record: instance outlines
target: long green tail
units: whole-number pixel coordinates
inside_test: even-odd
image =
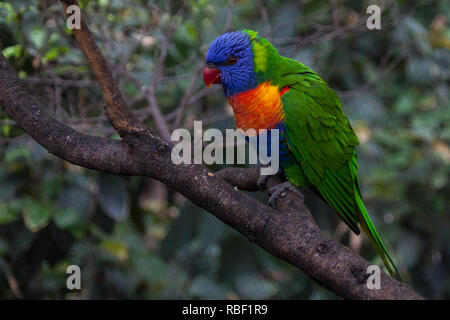
[[[359,221],[362,228],[368,236],[372,244],[378,253],[381,257],[390,275],[400,281],[404,282],[403,278],[385,246],[372,221],[366,209],[359,193],[355,185],[355,194],[356,202],[358,209],[360,217]]]
[[[372,244],[382,259],[390,275],[400,281],[405,282],[402,276],[390,255],[380,236],[377,231],[364,205],[361,195],[360,187],[359,183],[359,179],[357,175],[358,168],[356,152],[349,163],[350,172],[352,176],[354,183],[354,192],[357,209],[359,224],[368,236]]]

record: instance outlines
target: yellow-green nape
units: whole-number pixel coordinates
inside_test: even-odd
[[[267,69],[267,54],[266,47],[261,43],[257,41],[256,40],[253,44],[254,62],[255,66],[255,70],[258,72],[265,72]]]
[[[241,32],[247,33],[252,40],[255,39],[258,33],[258,32],[255,31],[250,29],[245,29]]]
[[[255,71],[260,72],[265,72],[267,69],[267,52],[265,46],[260,42],[261,38],[259,37],[258,36],[258,32],[255,31],[250,29],[245,29],[241,32],[247,33],[251,40],[255,40],[256,41],[253,41],[252,45],[254,56]],[[257,41],[255,39],[258,37]]]

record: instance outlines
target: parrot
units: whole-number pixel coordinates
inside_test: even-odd
[[[322,199],[355,234],[359,235],[361,227],[382,259],[390,275],[398,280],[404,281],[380,236],[363,202],[358,174],[357,156],[355,148],[359,144],[359,140],[343,111],[339,97],[317,73],[307,66],[293,59],[281,56],[269,40],[259,35],[256,31],[246,29],[224,33],[210,43],[206,56],[206,65],[203,71],[203,80],[208,88],[213,84],[221,84],[225,97],[232,108],[236,127],[245,131],[249,129],[260,130],[279,130],[279,151],[280,173],[287,181],[275,187],[271,200],[287,189],[296,190],[301,195],[298,187],[309,188]]]

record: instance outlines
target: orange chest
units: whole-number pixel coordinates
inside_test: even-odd
[[[274,86],[267,82],[265,82],[255,88],[228,98],[228,103],[232,106],[235,119],[235,123],[236,127],[245,131],[249,129],[273,129],[284,120],[284,112],[281,98],[282,94],[281,94],[278,86]]]

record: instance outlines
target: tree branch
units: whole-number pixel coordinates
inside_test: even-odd
[[[50,152],[61,158],[73,163],[88,168],[118,174],[138,174],[138,170],[134,165],[130,154],[121,141],[92,136],[81,133],[69,127],[50,116],[27,91],[24,85],[10,66],[4,56],[0,53],[0,104],[6,113],[35,140]]]
[[[91,169],[129,175],[140,175],[154,178],[174,188],[196,204],[205,209],[267,251],[301,269],[310,277],[325,287],[344,298],[355,299],[422,299],[406,284],[400,283],[382,272],[381,279],[381,289],[369,290],[366,285],[366,268],[370,263],[321,232],[302,200],[290,192],[276,201],[276,209],[267,206],[234,187],[234,183],[243,189],[256,190],[257,170],[233,168],[214,174],[201,165],[175,165],[171,160],[172,146],[136,120],[126,105],[103,57],[93,41],[84,21],[82,31],[76,32],[76,37],[94,71],[99,82],[106,102],[106,114],[113,125],[123,137],[123,141],[111,140],[89,136],[74,130],[59,122],[38,106],[34,98],[30,96],[2,54],[0,52],[0,104],[8,115],[13,119],[31,136],[48,150],[63,159]],[[271,177],[267,183],[268,187],[278,182],[276,177]],[[63,0],[65,6],[75,2]]]
[[[146,130],[146,127],[135,117],[127,106],[122,94],[118,87],[113,75],[111,69],[97,45],[88,27],[83,15],[81,15],[81,28],[72,30],[80,47],[87,59],[95,76],[101,87],[104,99],[106,103],[105,113],[111,123],[118,133],[122,136],[131,131],[139,131]],[[78,5],[77,0],[62,0],[61,2],[67,17],[71,16],[67,12],[67,8],[72,5]]]
[[[275,215],[270,215],[265,224],[264,233],[271,234],[261,242],[255,241],[275,256],[287,261],[303,270],[307,275],[325,287],[343,297],[351,299],[424,299],[412,290],[408,285],[399,282],[382,272],[380,290],[371,290],[367,288],[366,283],[369,276],[366,272],[369,262],[353,252],[348,248],[323,233],[315,222],[310,212],[300,197],[288,190],[284,197],[276,199],[276,207],[280,212]],[[259,175],[259,168],[246,169],[238,168],[227,168],[218,172],[217,175],[222,176],[230,183],[243,190],[254,191],[257,186],[257,182]],[[267,182],[267,189],[281,182],[279,176],[271,176]]]

